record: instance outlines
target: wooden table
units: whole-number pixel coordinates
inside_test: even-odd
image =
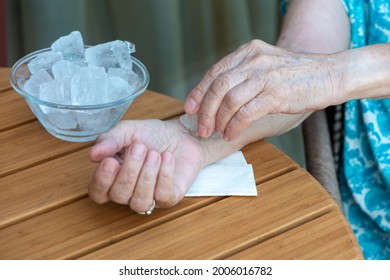
[[[87,154],[92,143],[72,143],[59,140],[48,134],[36,119],[24,100],[12,90],[8,81],[9,68],[0,69],[0,259],[362,259],[362,255],[356,240],[347,222],[334,201],[310,175],[284,154],[266,141],[260,141],[247,146],[243,150],[246,160],[253,165],[259,195],[255,197],[216,197],[186,198],[178,205],[169,209],[156,209],[151,216],[142,216],[134,213],[128,207],[110,203],[103,205],[96,204],[87,197],[87,185],[96,166],[88,161]],[[128,119],[140,119],[151,118],[168,119],[182,114],[182,102],[148,90],[136,100],[123,118]]]

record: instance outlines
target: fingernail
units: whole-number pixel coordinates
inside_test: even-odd
[[[201,124],[199,124],[198,127],[198,135],[201,137],[207,137],[208,135],[208,131],[207,127]]]
[[[142,159],[144,156],[145,152],[145,148],[144,146],[139,144],[135,144],[131,149],[131,155],[136,158],[138,159]]]
[[[197,105],[197,104],[194,99],[190,98],[186,100],[185,104],[186,110],[188,113],[192,113],[195,112]]]
[[[230,140],[230,138],[229,137],[225,135],[224,137],[223,137],[225,141],[229,142]]]

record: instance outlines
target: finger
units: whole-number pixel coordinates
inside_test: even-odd
[[[217,113],[216,118],[216,129],[220,134],[224,134],[225,129],[228,122],[229,122],[242,106],[251,101],[257,95],[262,92],[263,88],[261,84],[255,79],[248,79],[233,88],[228,92],[223,100],[221,105]]]
[[[88,192],[91,199],[96,202],[101,204],[109,201],[110,199],[108,194],[111,187],[115,179],[119,169],[119,163],[115,159],[111,158],[107,158],[101,162],[97,168],[91,182],[88,187]]]
[[[94,162],[99,162],[107,157],[112,157],[123,148],[129,146],[134,140],[133,136],[135,129],[135,125],[133,126],[129,125],[130,121],[122,121],[108,132],[101,135],[98,138],[95,145],[90,149],[89,156],[90,160]]]
[[[229,141],[235,140],[244,129],[251,125],[254,121],[259,119],[270,113],[273,106],[270,104],[274,103],[273,99],[265,95],[260,94],[240,108],[227,125],[224,134],[224,140]]]
[[[213,82],[208,90],[206,95],[203,100],[198,114],[198,135],[201,137],[206,138],[211,135],[215,128],[215,121],[216,115],[227,93],[233,88],[239,84],[246,80],[246,75],[242,72],[236,71],[236,68],[221,75],[217,78]]]
[[[137,212],[147,211],[153,203],[154,195],[155,188],[160,167],[161,161],[161,155],[157,152],[152,150],[147,153],[145,161],[140,173],[138,180],[129,204],[131,209]]]
[[[184,109],[186,113],[193,114],[197,113],[206,94],[209,88],[216,78],[227,71],[235,67],[241,63],[244,58],[240,47],[238,50],[226,56],[219,61],[210,68],[205,74],[205,75],[199,83],[188,95],[185,101],[184,105]]]
[[[174,183],[173,185],[174,177],[174,172],[175,168],[174,163],[174,158],[172,154],[168,152],[162,154],[160,170],[158,176],[156,187],[154,194],[155,199],[156,203],[159,207],[166,208],[175,205],[178,201],[174,188]]]
[[[129,204],[130,199],[133,194],[134,189],[137,183],[138,178],[146,157],[146,147],[141,144],[135,143],[126,151],[121,168],[113,185],[109,193],[109,196],[111,200],[119,204]]]

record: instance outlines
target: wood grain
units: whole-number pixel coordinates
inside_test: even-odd
[[[177,206],[166,210],[158,209],[150,216],[142,216],[132,213],[127,206],[118,206],[110,203],[105,205],[96,205],[88,199],[84,199],[2,229],[0,235],[0,259],[19,259],[23,258],[38,259],[54,259],[73,258],[91,252],[82,258],[91,259],[115,259],[119,258],[142,259],[218,259],[227,257],[237,252],[329,212],[336,207],[329,196],[324,195],[324,190],[313,180],[307,180],[307,172],[299,169],[259,185],[259,197],[197,198],[187,198]]]
[[[149,216],[142,216],[135,213],[126,206],[110,203],[99,205],[86,198],[27,220],[5,228],[0,231],[0,259],[72,259],[102,247],[107,246],[129,236],[136,235],[165,222],[169,221],[222,199],[224,197],[209,197],[207,198],[186,198],[177,206],[167,209],[159,209]]]
[[[334,260],[349,259],[363,259],[361,252],[351,229],[345,219],[339,211],[332,211],[326,214],[290,230],[227,258],[237,260],[243,259],[247,260],[260,259],[293,260],[293,259],[314,260],[326,260],[330,259]]]
[[[264,182],[296,169],[300,168],[299,165],[286,155],[271,144],[263,140],[261,141],[255,142],[243,148],[242,151],[247,161],[247,162],[251,163],[254,168],[254,176],[256,179],[256,183]]]
[[[84,256],[82,259],[224,259],[242,250],[307,222],[335,209],[330,197],[324,196],[324,190],[313,180],[307,180],[307,173],[299,169],[259,185],[259,197],[230,197],[171,221],[152,228],[137,235],[132,236],[112,245]],[[268,252],[271,259],[274,252]]]
[[[9,129],[37,120],[35,116],[30,109],[26,101],[13,90],[10,89],[0,93],[0,104],[4,104],[0,111],[0,132]]]
[[[11,88],[11,85],[9,81],[9,77],[10,69],[8,68],[0,68],[0,92]]]

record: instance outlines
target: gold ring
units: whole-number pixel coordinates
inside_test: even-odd
[[[148,215],[152,214],[152,213],[156,206],[156,203],[154,199],[152,205],[147,211],[136,212],[141,215]]]

